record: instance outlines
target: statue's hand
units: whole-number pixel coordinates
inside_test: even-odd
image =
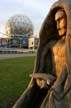
[[[39,87],[42,88],[45,86],[45,81],[41,79],[36,79],[36,82]]]
[[[41,88],[48,88],[49,85],[50,87],[51,81],[49,79],[46,81],[42,79],[36,79],[36,81],[37,85]]]
[[[36,80],[36,84],[41,88],[50,88],[52,86],[56,79],[56,77],[50,74],[42,73],[34,73],[30,75],[32,78]]]

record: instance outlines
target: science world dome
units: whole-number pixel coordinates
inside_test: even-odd
[[[33,33],[33,25],[31,21],[27,16],[20,15],[16,15],[14,16],[13,16],[7,21],[6,26],[6,34],[8,37],[15,36],[22,36],[26,35],[27,36],[28,34],[29,38]]]

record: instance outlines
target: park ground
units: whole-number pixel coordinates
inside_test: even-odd
[[[2,60],[4,59],[0,60],[0,108],[12,108],[13,105],[23,92],[27,86],[29,82],[30,78],[29,76],[33,71],[34,66],[35,56],[31,56],[29,57],[20,57],[12,58],[8,58],[4,60]]]

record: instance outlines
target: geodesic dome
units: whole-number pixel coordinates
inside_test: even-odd
[[[27,16],[20,15],[17,15],[13,16],[7,21],[6,26],[6,32],[7,36],[14,36],[27,35],[29,36],[33,34],[33,25],[31,21]]]

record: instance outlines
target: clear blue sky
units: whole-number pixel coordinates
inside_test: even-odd
[[[34,33],[35,35],[38,31],[39,32],[41,25],[44,19],[48,13],[49,10],[52,4],[56,1],[58,0],[1,0],[0,3],[0,32],[4,32],[5,34],[5,25],[7,20],[12,16],[18,14],[20,14],[28,16],[31,20],[33,24],[34,28]]]

